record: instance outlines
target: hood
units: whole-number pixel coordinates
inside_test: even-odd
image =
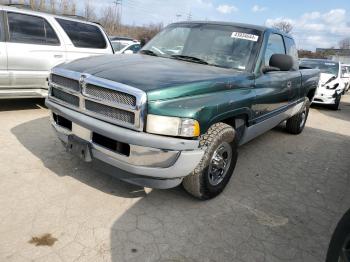
[[[90,74],[101,78],[125,84],[142,90],[148,93],[154,91],[170,87],[174,88],[176,86],[184,88],[184,86],[197,84],[197,88],[201,84],[205,89],[209,87],[212,88],[219,83],[225,83],[229,85],[232,81],[236,82],[235,78],[247,77],[248,73],[234,70],[199,64],[172,59],[156,57],[147,55],[136,54],[134,55],[107,55],[80,59],[60,66],[62,68],[78,72]],[[174,91],[171,95],[168,91],[168,95],[174,96]],[[152,93],[157,96],[157,91]]]
[[[326,84],[328,84],[327,82],[333,77],[335,77],[335,75],[326,73],[321,73],[320,76],[320,85],[323,86]],[[333,80],[329,82],[335,81]]]

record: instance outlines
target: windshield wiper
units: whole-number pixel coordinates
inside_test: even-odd
[[[183,55],[172,55],[171,57],[175,59],[191,62],[203,64],[208,65],[209,63],[202,59],[195,57]]]
[[[138,51],[142,54],[144,54],[154,56],[159,56],[154,52],[150,50],[145,49]]]

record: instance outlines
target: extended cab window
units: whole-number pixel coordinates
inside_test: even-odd
[[[51,45],[59,45],[60,43],[58,38],[55,32],[48,22],[44,18],[23,14],[9,12],[7,15],[8,16],[9,32],[9,42],[32,44]]]
[[[275,54],[286,54],[285,48],[282,36],[277,34],[271,34],[268,41],[267,47],[265,53],[265,65],[268,66],[269,66],[269,62],[272,55]]]
[[[75,47],[83,48],[106,49],[107,45],[106,41],[99,27],[89,24],[68,20],[56,18],[57,21],[61,26],[71,40]]]

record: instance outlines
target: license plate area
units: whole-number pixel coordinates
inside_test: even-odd
[[[90,162],[92,161],[91,152],[91,144],[88,142],[74,135],[69,135],[68,138],[67,151],[79,157],[86,162]]]

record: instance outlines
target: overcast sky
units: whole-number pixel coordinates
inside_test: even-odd
[[[218,0],[122,0],[123,6],[122,19],[124,23],[141,25],[143,24],[163,22],[165,25],[172,22],[182,20],[187,20],[190,15],[193,20],[206,20],[229,21],[248,23],[262,25],[270,25],[277,21],[284,20],[290,21],[294,26],[293,34],[299,47],[312,50],[318,47],[336,47],[341,39],[346,37],[350,37],[350,0],[334,0],[330,1],[310,0],[306,0],[282,1],[284,0],[252,1],[248,0],[242,1]],[[90,1],[99,7],[111,4],[116,0]],[[84,3],[84,0],[78,0],[79,4]]]

